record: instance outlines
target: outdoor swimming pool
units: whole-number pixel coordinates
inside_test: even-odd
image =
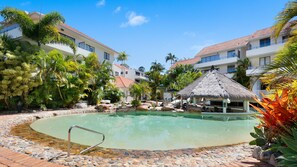
[[[96,113],[62,116],[37,120],[30,125],[36,131],[58,138],[67,140],[67,133],[70,126],[77,125],[104,133],[106,137],[105,141],[100,147],[123,149],[146,150],[167,150],[187,148],[197,148],[202,147],[235,144],[243,142],[247,142],[251,140],[249,133],[253,131],[253,127],[258,123],[258,120],[250,116],[223,116],[180,113],[148,112],[131,112],[127,113],[107,114]],[[78,129],[72,129],[72,141],[79,144],[92,145],[98,143],[102,137],[98,135]]]

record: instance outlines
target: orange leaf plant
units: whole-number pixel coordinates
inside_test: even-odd
[[[268,134],[269,138],[276,137],[282,134],[286,133],[290,133],[290,132],[289,128],[297,123],[297,97],[293,97],[289,95],[290,90],[286,89],[283,89],[281,95],[279,96],[277,92],[275,95],[274,101],[266,97],[262,99],[262,101],[255,99],[263,108],[263,109],[255,106],[251,104],[251,106],[261,114],[262,115],[257,117],[261,120],[260,127],[263,127]]]

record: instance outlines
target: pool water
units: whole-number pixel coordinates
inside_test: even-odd
[[[123,149],[146,150],[167,150],[187,148],[197,148],[202,147],[235,144],[243,142],[247,142],[251,140],[249,133],[253,131],[253,127],[258,123],[258,120],[250,116],[233,116],[189,114],[154,112],[128,112],[130,113],[106,114],[95,113],[63,116],[37,120],[30,125],[36,131],[58,138],[67,140],[67,135],[69,127],[73,125],[77,125],[104,133],[106,138],[101,147]],[[101,141],[102,136],[78,129],[73,129],[71,133],[73,142],[88,145],[92,145]]]

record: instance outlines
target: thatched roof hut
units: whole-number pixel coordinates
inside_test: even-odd
[[[251,101],[256,95],[252,92],[240,84],[233,80],[219,73],[215,70],[213,70],[205,74],[183,89],[178,92],[178,95],[180,95],[183,97],[194,97],[210,99],[216,99],[221,100],[225,99],[236,100],[242,100],[242,101],[246,100]]]

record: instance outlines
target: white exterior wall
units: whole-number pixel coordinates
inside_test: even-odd
[[[115,72],[118,72],[120,77],[121,76],[122,76],[126,78],[130,79],[134,81],[139,80],[137,81],[142,80],[148,80],[146,76],[145,78],[145,74],[144,72],[140,72],[141,71],[131,68],[121,68],[114,64],[113,63],[113,67],[112,68],[115,76]],[[138,72],[141,74],[138,76],[137,77],[136,72]],[[122,72],[123,74],[120,73]]]
[[[114,61],[117,54],[117,53],[110,49],[98,43],[96,43],[92,41],[87,38],[80,35],[64,27],[58,26],[58,28],[60,32],[73,38],[75,38],[75,42],[77,46],[77,54],[80,54],[84,56],[88,56],[91,52],[85,49],[78,47],[79,42],[84,42],[89,45],[93,46],[95,48],[95,52],[98,56],[99,62],[103,62],[104,58],[104,52],[106,52],[110,54],[110,60],[108,60],[111,65]],[[61,51],[66,54],[73,54],[72,50],[69,46],[58,43],[51,43],[44,46],[44,50],[57,49]],[[3,31],[2,34],[5,34],[13,38],[23,38],[23,35],[21,30],[19,27],[10,29],[11,26],[9,26],[0,31]],[[15,27],[15,25],[11,25],[14,27]]]

